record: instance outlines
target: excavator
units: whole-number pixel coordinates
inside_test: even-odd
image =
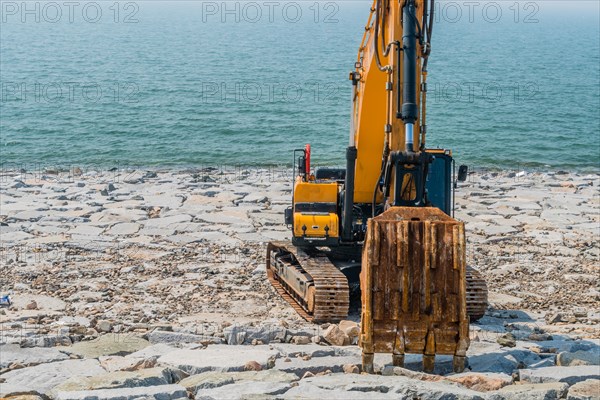
[[[353,69],[348,76],[352,86],[351,124],[344,168],[325,167],[312,169],[310,144],[294,151],[294,170],[297,174],[294,181],[291,207],[285,210],[285,222],[292,230],[292,241],[268,243],[266,257],[267,275],[274,288],[304,319],[317,323],[340,321],[348,317],[351,289],[359,289],[361,300],[361,331],[359,339],[365,372],[373,372],[374,353],[392,353],[393,365],[403,366],[405,353],[423,354],[423,370],[433,371],[436,354],[453,355],[454,371],[462,371],[465,366],[465,354],[469,344],[469,322],[483,317],[487,306],[487,287],[480,274],[466,263],[464,223],[453,218],[456,181],[455,166],[451,150],[428,147],[426,143],[427,126],[426,120],[427,72],[434,18],[434,0],[374,0]],[[464,180],[465,170],[461,168],[458,176]]]

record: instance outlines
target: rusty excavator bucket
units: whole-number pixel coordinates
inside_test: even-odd
[[[363,249],[361,277],[362,307],[360,344],[362,350],[363,370],[372,373],[374,353],[392,353],[393,366],[403,366],[405,353],[423,354],[423,369],[427,372],[433,372],[435,355],[453,355],[453,370],[460,373],[465,367],[465,358],[469,343],[469,321],[467,311],[467,275],[464,224],[452,218],[435,207],[393,207],[369,221],[366,238]]]

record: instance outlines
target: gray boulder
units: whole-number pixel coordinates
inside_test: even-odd
[[[243,371],[247,362],[254,361],[260,365],[262,369],[267,369],[272,367],[280,353],[276,350],[272,350],[267,346],[240,346],[218,345],[211,345],[204,349],[196,350],[183,349],[170,352],[159,357],[158,362],[164,365],[171,365],[186,372],[191,375],[209,371]]]
[[[88,360],[68,360],[43,364],[31,367],[9,371],[1,376],[5,379],[5,383],[0,384],[0,396],[4,395],[5,387],[18,387],[23,391],[36,391],[40,393],[45,393],[62,382],[72,377],[88,377],[98,375],[105,373],[104,369],[101,368],[97,360],[86,359]]]
[[[185,343],[208,343],[219,344],[224,341],[220,338],[211,336],[191,334],[189,333],[155,330],[148,334],[147,337],[148,341],[152,344],[163,343],[170,343],[174,344]]]
[[[258,371],[224,372],[212,371],[190,376],[180,381],[179,384],[185,387],[191,393],[195,395],[200,393],[207,389],[211,389],[239,382],[246,381],[261,383],[284,383],[288,384],[299,379],[296,375],[283,372],[271,369],[272,370]]]
[[[26,366],[31,366],[46,363],[65,360],[70,357],[54,348],[22,348],[15,344],[6,344],[4,345],[0,345],[0,369],[8,368],[12,364],[17,363]]]
[[[492,398],[496,398],[508,400],[520,400],[524,399],[537,400],[555,400],[563,398],[566,393],[569,386],[567,383],[557,382],[551,382],[547,383],[526,384],[506,386],[495,392]]]
[[[53,388],[52,392],[66,392],[86,390],[121,388],[144,386],[151,386],[166,385],[174,383],[172,371],[168,368],[151,368],[132,372],[126,371],[117,371],[89,377],[80,376],[71,378]]]
[[[570,385],[589,379],[600,379],[600,367],[596,366],[574,366],[566,367],[557,366],[553,367],[547,367],[536,369],[523,369],[519,370],[520,380],[524,382],[533,383],[564,382]]]
[[[247,381],[243,381],[224,386],[200,391],[195,398],[197,400],[217,400],[224,399],[233,400],[253,398],[265,398],[276,395],[280,395],[286,392],[290,387],[290,383],[257,382]]]
[[[148,341],[140,337],[130,334],[106,334],[94,340],[78,342],[70,347],[59,348],[65,352],[88,358],[97,358],[101,356],[114,355],[124,355],[138,351],[150,345]]]
[[[310,372],[316,374],[320,372],[324,372],[328,370],[332,372],[344,372],[343,366],[347,364],[360,364],[360,359],[355,357],[333,356],[326,356],[324,357],[317,357],[306,360],[298,357],[283,359],[281,358],[275,361],[275,368],[281,371],[294,374],[301,378],[306,372]]]
[[[181,400],[188,399],[186,389],[179,385],[162,385],[158,386],[154,386],[127,388],[106,389],[63,392],[59,392],[54,399],[58,400],[123,400],[146,399],[153,398],[163,400]]]
[[[282,326],[273,324],[265,324],[257,326],[243,326],[235,325],[227,327],[223,331],[227,344],[231,345],[250,344],[254,340],[260,341],[264,344],[275,342],[279,343],[284,342],[287,334],[286,328]]]
[[[580,350],[573,352],[562,352],[558,354],[557,359],[557,365],[562,366],[594,365],[600,365],[600,348],[596,347],[595,349],[586,351]]]
[[[584,381],[577,383],[571,387],[568,391],[567,400],[596,400],[600,399],[600,380],[596,379],[589,379]]]
[[[362,375],[352,374],[331,374],[302,379],[297,386],[290,389],[281,397],[285,399],[313,399],[317,398],[330,399],[411,399],[417,398],[422,400],[447,399],[468,399],[477,400],[484,399],[487,395],[447,382],[436,382],[415,380],[401,376]]]

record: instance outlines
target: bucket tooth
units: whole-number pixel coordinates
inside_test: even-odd
[[[375,373],[374,372],[374,364],[373,366],[374,358],[374,354],[372,353],[367,353],[363,352],[362,355],[362,371],[371,374]]]
[[[405,357],[405,355],[403,354],[393,354],[392,357],[392,362],[393,366],[400,367],[404,367]]]
[[[435,366],[435,355],[426,355],[424,354],[422,358],[423,367],[423,371],[427,373],[433,373]]]
[[[453,372],[458,373],[460,373],[464,371],[465,367],[465,363],[466,357],[462,356],[454,356],[453,359]]]

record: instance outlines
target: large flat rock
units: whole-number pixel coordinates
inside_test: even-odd
[[[528,366],[534,364],[540,361],[542,359],[536,354],[528,351],[516,349],[505,351],[497,351],[479,354],[473,354],[468,356],[468,362],[469,366],[473,372],[489,372],[511,374],[518,366],[520,362]]]
[[[242,381],[211,389],[200,390],[194,399],[201,400],[216,400],[225,399],[232,400],[254,398],[268,398],[275,395],[280,395],[284,393],[291,387],[289,383],[277,382],[262,382]]]
[[[186,389],[179,385],[173,384],[171,385],[165,385],[144,387],[124,388],[93,390],[64,392],[60,392],[55,396],[56,400],[125,400],[144,399],[179,400],[188,399]]]
[[[18,345],[14,344],[7,344],[3,345],[0,345],[0,369],[6,368],[12,364],[17,363],[25,366],[29,366],[46,363],[65,360],[69,358],[69,356],[62,352],[54,348],[41,348],[37,347],[33,348],[22,348]]]
[[[600,399],[600,380],[596,379],[590,379],[577,383],[568,389],[567,400],[596,400]]]
[[[184,343],[201,343],[205,342],[218,344],[222,343],[222,339],[217,337],[204,335],[200,335],[188,333],[178,332],[174,332],[155,330],[148,334],[147,337],[150,343],[154,344],[161,343],[171,343],[175,344]]]
[[[313,399],[317,398],[332,399],[410,399],[418,398],[422,400],[445,399],[483,399],[488,396],[482,393],[467,389],[456,384],[445,382],[420,381],[400,376],[363,375],[351,374],[331,374],[303,379],[299,381],[299,385],[289,390],[281,397],[285,399]]]
[[[190,376],[180,381],[179,384],[185,387],[188,391],[194,395],[203,393],[207,389],[213,389],[239,382],[251,382],[259,384],[266,383],[274,383],[272,384],[282,383],[289,384],[299,378],[296,375],[283,372],[271,369],[272,370],[256,371],[226,372],[212,371]]]
[[[357,391],[347,391],[343,389],[326,389],[310,384],[302,384],[299,386],[293,387],[277,398],[288,400],[312,400],[316,399],[339,400],[363,400],[367,399],[372,400],[399,400],[398,394],[394,393],[384,393],[380,392],[372,393],[368,393]]]
[[[207,371],[243,371],[246,363],[250,361],[254,361],[261,365],[264,370],[274,365],[274,361],[279,355],[278,350],[271,350],[267,345],[253,346],[209,345],[206,349],[194,350],[185,349],[173,351],[161,356],[158,360],[159,363],[174,366],[190,374],[198,374]]]
[[[501,399],[510,400],[520,400],[524,399],[537,400],[555,400],[563,398],[566,393],[569,386],[567,383],[561,382],[547,382],[549,383],[526,384],[513,385],[507,386],[495,392]]]
[[[594,365],[592,366],[574,366],[560,367],[562,366],[547,367],[536,369],[523,369],[519,370],[520,380],[524,382],[535,383],[562,382],[568,383],[570,385],[589,379],[600,379],[600,367]]]
[[[83,357],[88,358],[97,358],[101,356],[114,355],[124,355],[139,351],[150,345],[148,341],[135,335],[127,334],[107,334],[93,340],[75,343],[73,346],[60,348],[63,351]]]
[[[56,393],[61,392],[67,392],[87,390],[108,389],[147,386],[152,386],[165,385],[173,383],[171,372],[168,368],[150,368],[132,372],[124,371],[117,371],[89,377],[83,376],[69,378],[69,379],[53,388],[52,392]]]
[[[105,370],[101,368],[97,360],[86,359],[88,360],[68,360],[50,363],[42,364],[36,366],[10,371],[2,375],[5,380],[7,387],[19,388],[23,391],[36,391],[40,393],[45,393],[55,386],[72,377],[91,376],[103,374]],[[4,383],[0,385],[0,397],[7,394],[2,392],[6,389]]]
[[[281,358],[275,361],[275,368],[281,371],[295,374],[301,378],[306,372],[310,372],[314,374],[329,370],[332,372],[343,372],[343,366],[346,364],[360,365],[360,358],[349,356],[326,356],[322,357],[317,357],[306,360],[300,357],[288,358],[287,359]]]
[[[336,351],[336,347],[332,346],[323,346],[315,344],[298,345],[287,343],[282,343],[278,344],[272,344],[272,347],[280,351],[283,356],[294,357],[299,356],[303,356],[307,355],[314,358],[315,357],[333,356],[337,354]]]
[[[17,296],[12,296],[11,299],[14,309],[23,309],[34,300],[37,306],[38,313],[45,311],[61,311],[65,309],[66,303],[62,300],[58,298],[45,295],[25,294],[20,294]]]
[[[584,350],[580,350],[573,352],[562,352],[558,354],[557,359],[557,365],[564,366],[592,365],[600,365],[600,348],[596,347],[585,351]]]

